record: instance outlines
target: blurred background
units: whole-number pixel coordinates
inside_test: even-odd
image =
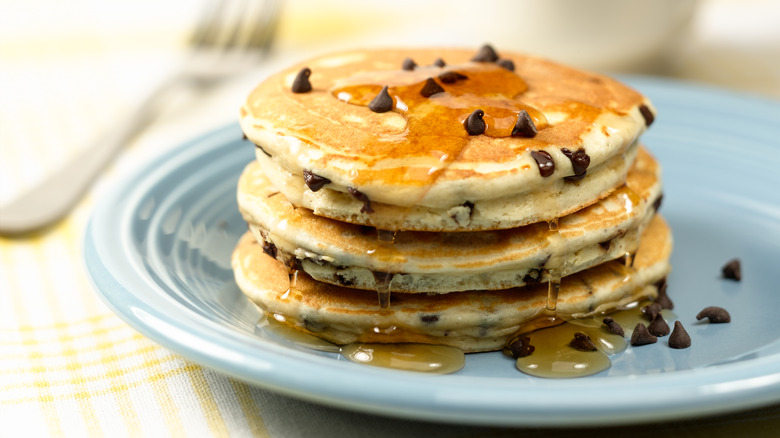
[[[647,0],[445,1],[259,0],[275,21],[272,49],[256,62],[217,87],[172,97],[151,126],[141,132],[129,145],[147,152],[124,156],[118,168],[133,168],[152,154],[218,126],[235,121],[239,104],[251,87],[269,73],[291,62],[330,50],[369,46],[450,45],[476,48],[487,41],[501,50],[528,52],[604,73],[659,75],[711,85],[780,100],[780,2],[773,0]],[[176,70],[186,53],[188,39],[202,10],[219,2],[171,0],[30,0],[0,2],[0,206],[87,147],[128,114],[154,87]]]

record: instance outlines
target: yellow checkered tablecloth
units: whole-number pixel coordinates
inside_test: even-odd
[[[187,140],[234,119],[238,102],[263,73],[252,72],[211,93],[187,102],[186,109],[168,112],[151,128],[135,139],[69,216],[51,228],[29,236],[0,238],[0,437],[163,436],[358,437],[517,437],[627,437],[692,436],[696,437],[775,436],[780,428],[780,405],[743,412],[675,422],[577,430],[529,428],[523,429],[449,425],[363,414],[295,399],[240,382],[181,357],[145,338],[113,314],[94,293],[84,270],[81,247],[84,230],[94,203],[121,178],[137,170],[151,158]],[[81,34],[72,41],[63,41],[52,53],[30,53],[40,42],[33,37],[26,47],[12,45],[0,38],[0,202],[4,204],[78,153],[97,134],[113,125],[168,64],[167,52],[138,54],[128,49],[120,60],[107,50]],[[87,0],[73,0],[67,7],[81,14],[95,5]],[[36,6],[52,5],[44,0],[19,3]],[[0,22],[0,36],[9,23]]]

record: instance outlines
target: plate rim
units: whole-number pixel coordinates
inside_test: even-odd
[[[97,237],[109,227],[126,226],[127,222],[111,224],[119,209],[109,213],[107,206],[123,205],[125,209],[135,197],[123,196],[153,185],[151,178],[219,146],[222,139],[240,140],[240,130],[235,122],[197,137],[159,155],[121,182],[97,204],[88,222],[83,241],[83,258],[93,288],[107,306],[129,325],[157,343],[195,362],[246,382],[302,399],[369,413],[427,420],[490,425],[525,426],[629,424],[643,421],[680,418],[759,406],[780,400],[780,353],[705,369],[680,370],[669,374],[642,375],[637,390],[656,389],[642,394],[640,408],[635,407],[638,397],[620,397],[594,405],[591,399],[594,393],[628,385],[638,386],[636,376],[611,376],[605,379],[551,380],[528,381],[472,376],[433,376],[373,368],[309,355],[256,338],[250,339],[237,338],[235,332],[181,306],[185,314],[170,314],[153,307],[132,291],[132,287],[149,287],[150,283],[117,271],[112,257],[106,255],[108,244]],[[334,384],[333,379],[306,376],[284,377],[279,372],[301,370],[301,363],[309,361],[331,373],[341,373],[346,368],[355,380],[353,386],[391,377],[395,384],[410,392],[402,397],[384,394],[385,398],[353,393]],[[629,84],[671,88],[694,93],[712,92],[713,88],[655,78],[623,76]],[[751,101],[774,108],[775,102],[720,89],[713,89],[724,98]],[[146,295],[145,299],[156,298],[166,311],[177,310],[176,302]],[[568,401],[544,397],[544,392],[566,391]],[[236,353],[226,346],[258,349]],[[528,395],[539,396],[534,405],[525,401]],[[724,374],[732,375],[727,381],[713,379]],[[275,355],[269,359],[259,351],[267,351]],[[691,384],[691,382],[711,379],[707,384]],[[193,348],[195,344],[209,347],[202,350]],[[548,409],[552,406],[559,408],[554,413]],[[515,393],[519,390],[527,392],[519,396]],[[501,401],[490,400],[498,395]],[[416,396],[419,403],[411,403]],[[182,330],[181,324],[191,331]]]

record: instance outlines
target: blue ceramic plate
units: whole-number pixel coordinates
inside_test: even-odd
[[[229,126],[183,145],[155,161],[121,185],[97,206],[84,239],[87,269],[101,298],[126,322],[156,342],[200,364],[266,388],[313,401],[363,411],[423,419],[496,425],[557,425],[614,424],[715,413],[780,401],[780,134],[780,104],[718,90],[669,81],[632,77],[625,79],[653,99],[660,115],[643,140],[664,166],[665,196],[661,210],[672,227],[676,242],[668,292],[677,305],[674,310],[691,335],[693,346],[684,350],[671,350],[663,337],[657,344],[630,349],[614,357],[612,368],[598,375],[572,380],[548,380],[526,376],[515,370],[512,361],[497,353],[468,355],[465,369],[453,375],[435,376],[356,365],[333,354],[307,350],[257,331],[258,312],[241,294],[233,281],[229,260],[233,245],[247,228],[237,211],[234,190],[241,169],[253,158],[254,148],[244,140],[238,126]],[[694,316],[707,305],[718,305],[731,311],[731,324],[699,324]],[[742,260],[743,282],[720,279],[720,266],[735,256]]]

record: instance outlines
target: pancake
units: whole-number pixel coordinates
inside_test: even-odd
[[[240,210],[258,240],[266,246],[267,251],[288,266],[304,270],[316,280],[361,289],[378,289],[377,273],[393,273],[388,285],[393,292],[416,293],[442,293],[478,289],[494,290],[547,281],[551,270],[558,276],[565,276],[635,251],[640,233],[655,212],[654,204],[661,196],[660,166],[646,150],[641,148],[624,186],[595,204],[559,219],[557,232],[551,232],[546,222],[506,230],[438,233],[409,231],[396,233],[393,242],[383,242],[375,229],[318,217],[307,209],[294,207],[271,183],[257,162],[249,163],[239,180],[237,197]]]
[[[292,283],[288,269],[280,262],[264,253],[263,248],[251,234],[247,232],[237,245],[232,258],[232,264],[238,286],[259,308],[296,328],[340,345],[357,342],[386,343],[418,343],[448,345],[470,352],[501,349],[509,337],[526,327],[544,324],[548,315],[544,310],[547,298],[547,284],[495,291],[466,291],[439,295],[417,294],[392,294],[388,308],[378,307],[376,293],[317,282],[303,272],[299,272]],[[658,293],[656,284],[665,278],[670,271],[669,260],[672,248],[672,235],[661,216],[656,214],[644,232],[632,268],[616,260],[604,263],[564,278],[559,291],[556,315],[563,318],[582,318],[612,310],[620,306],[646,298],[655,298]]]
[[[621,185],[635,155],[637,139],[654,117],[653,107],[643,95],[612,79],[529,56],[506,53],[501,55],[514,63],[514,72],[494,62],[472,62],[473,51],[451,49],[353,50],[312,59],[271,76],[251,93],[239,112],[243,133],[258,146],[258,159],[279,188],[294,205],[311,209],[318,215],[389,230],[454,231],[505,229],[560,217],[596,202]],[[468,133],[463,122],[478,109],[484,111],[485,129],[479,133]],[[293,94],[291,87],[302,68],[310,68],[311,91]],[[376,112],[367,107],[386,85],[392,108],[385,112]],[[536,134],[521,129],[514,137],[515,123],[523,110],[536,128]],[[429,77],[441,91],[425,97],[421,91]],[[304,182],[306,173],[326,182],[323,187],[309,187]],[[400,68],[407,56],[418,63],[412,71]],[[440,57],[448,63],[443,68],[431,64]]]

